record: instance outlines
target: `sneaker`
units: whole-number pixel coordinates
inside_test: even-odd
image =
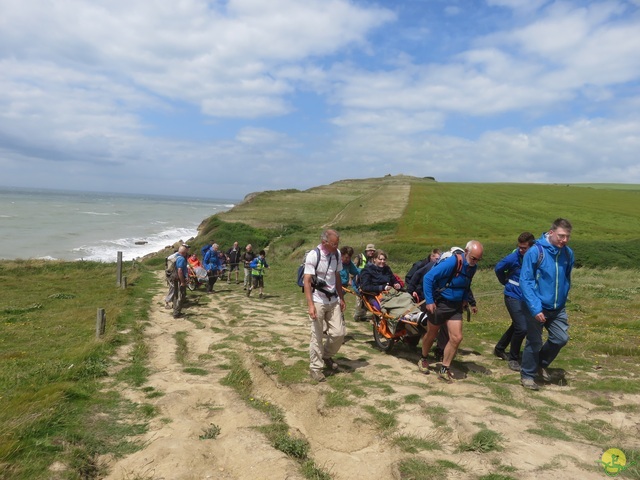
[[[310,375],[311,379],[317,382],[324,382],[326,379],[324,375],[321,371],[315,370],[310,370]]]
[[[438,373],[438,377],[443,380],[449,383],[453,382],[454,378],[451,372],[449,367],[441,366]]]
[[[503,360],[508,360],[508,357],[504,350],[500,350],[496,348],[494,348],[494,352],[493,352],[495,356]]]
[[[518,361],[516,360],[509,360],[508,365],[511,370],[518,372],[521,370],[521,367]]]
[[[181,313],[173,315],[173,318],[176,319],[183,318],[184,315]]]
[[[423,357],[421,357],[417,364],[418,366],[419,371],[426,374],[429,374],[429,366],[427,358]]]
[[[171,309],[173,308],[171,304],[169,302],[165,302],[165,309]]]
[[[531,390],[537,391],[539,390],[539,386],[537,385],[533,379],[527,378],[521,378],[521,383],[524,388]]]
[[[339,366],[331,357],[327,358],[323,358],[326,368],[330,369],[331,370],[337,370]]]
[[[540,377],[543,381],[547,383],[551,383],[551,377],[549,373],[546,368],[541,367],[538,373]]]

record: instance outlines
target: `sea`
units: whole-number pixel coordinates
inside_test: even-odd
[[[208,199],[136,194],[98,193],[52,190],[0,187],[0,259],[43,259],[75,261],[80,260],[107,262],[116,262],[118,252],[122,252],[123,260],[132,260],[160,250],[179,241],[185,242],[196,236],[198,227],[203,220],[216,213],[229,210],[241,200]]]

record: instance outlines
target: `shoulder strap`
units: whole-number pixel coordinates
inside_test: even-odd
[[[536,264],[536,268],[539,267],[543,259],[544,255],[544,251],[542,247],[538,243],[534,243],[537,248],[539,253],[538,254],[538,259]]]
[[[456,260],[456,265],[454,269],[448,279],[444,287],[445,289],[449,287],[453,279],[454,278],[459,275],[462,269],[463,263],[463,259],[461,254],[457,253],[455,254]]]

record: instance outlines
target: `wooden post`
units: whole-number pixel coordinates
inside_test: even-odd
[[[97,311],[96,328],[96,338],[100,338],[105,333],[106,329],[106,314],[104,309],[100,307]]]
[[[121,284],[122,289],[126,289],[127,287],[127,277],[125,276],[123,276]]]
[[[117,279],[116,286],[121,286],[122,276],[122,252],[118,250],[117,255]]]

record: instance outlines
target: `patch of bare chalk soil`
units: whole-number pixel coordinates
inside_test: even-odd
[[[603,479],[605,474],[599,462],[605,445],[576,434],[569,425],[598,425],[629,447],[639,449],[640,417],[636,410],[611,413],[572,394],[571,387],[550,384],[537,393],[523,389],[516,380],[520,377],[499,360],[462,349],[454,367],[460,379],[450,384],[439,380],[433,371],[429,376],[417,371],[418,349],[398,344],[389,355],[375,349],[370,324],[352,322],[347,311],[348,338],[336,359],[341,367],[319,385],[306,378],[286,379],[268,365],[308,362],[309,331],[301,294],[286,299],[267,293],[264,299],[247,297],[241,285],[221,283],[214,294],[192,293],[183,319],[174,319],[164,307],[163,291],[157,291],[146,332],[151,372],[147,385],[164,395],[148,399],[142,389],[125,389],[125,395],[133,401],[152,404],[159,412],[142,438],[144,449],[110,464],[108,479],[303,479],[298,462],[278,450],[255,428],[270,423],[265,415],[245,403],[233,390],[219,382],[227,374],[228,352],[239,354],[251,376],[255,398],[279,406],[292,434],[310,442],[309,457],[335,480],[379,480],[415,478],[401,473],[403,463],[419,461],[438,474],[436,478],[472,479],[495,473],[521,479]],[[498,447],[485,450],[473,442],[474,436],[483,429],[500,434]],[[620,394],[610,398],[614,405],[638,404],[638,397]],[[218,426],[220,434],[214,439],[200,439],[206,428]],[[185,340],[187,356],[179,362],[177,336]],[[341,395],[346,401],[332,407],[331,395]],[[187,366],[198,367],[197,374]],[[554,428],[545,433],[545,425]]]

